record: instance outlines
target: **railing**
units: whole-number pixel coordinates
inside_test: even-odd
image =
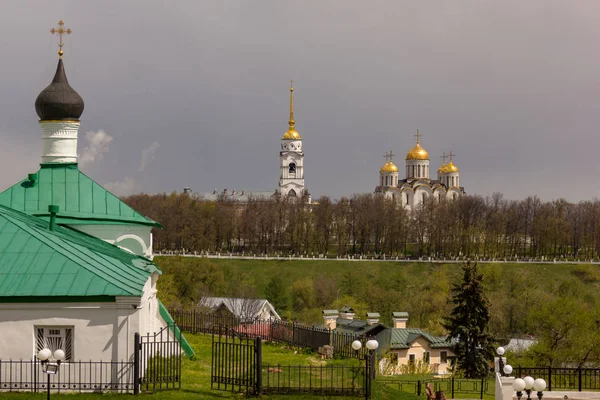
[[[364,396],[368,389],[367,375],[365,366],[339,366],[335,365],[317,366],[297,366],[263,365],[262,374],[262,394],[280,394],[301,393],[327,395]]]
[[[325,345],[331,345],[334,349],[334,355],[344,358],[362,358],[366,353],[366,346],[359,352],[354,351],[351,346],[352,341],[362,338],[359,335],[334,331],[324,328],[304,325],[297,323],[273,319],[264,320],[260,319],[244,320],[231,316],[223,316],[218,314],[193,311],[169,310],[169,312],[181,330],[193,333],[219,333],[225,326],[234,329],[237,334],[241,334],[251,337],[259,337],[264,340],[272,341],[278,343],[284,343],[291,346],[316,350]]]
[[[542,378],[547,381],[547,391],[558,390],[575,390],[579,391],[586,390],[600,390],[600,369],[596,368],[569,368],[547,367],[523,367],[518,365],[513,374],[517,377],[531,376],[537,378]]]
[[[0,392],[11,391],[19,391],[44,392],[48,390],[48,376],[50,376],[50,390],[58,392],[134,392],[134,363],[127,361],[112,362],[94,361],[70,361],[62,363],[57,374],[51,375],[45,374],[39,360],[0,360]]]
[[[495,390],[494,382],[490,378],[474,379],[448,378],[444,379],[436,378],[418,380],[404,379],[392,379],[381,377],[377,379],[380,384],[394,387],[401,391],[412,393],[420,396],[426,394],[425,390],[428,384],[431,384],[433,392],[443,391],[448,398],[455,398],[456,394],[478,396],[481,400],[485,394],[494,396]]]

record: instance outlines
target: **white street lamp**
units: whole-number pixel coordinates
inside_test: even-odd
[[[508,376],[513,372],[513,368],[512,366],[507,364],[507,365],[504,366],[503,370],[504,374]]]
[[[359,351],[362,347],[362,343],[358,340],[354,340],[351,345],[352,347],[355,351]]]
[[[50,400],[50,376],[58,373],[61,362],[65,359],[65,352],[60,349],[55,350],[53,354],[49,348],[44,348],[38,352],[37,357],[41,363],[43,372],[47,374],[47,399]]]

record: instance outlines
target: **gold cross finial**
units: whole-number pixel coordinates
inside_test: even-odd
[[[395,156],[390,149],[388,156],[389,156],[390,163],[391,162],[394,156]]]
[[[416,138],[416,143],[419,144],[419,140],[422,135],[419,133],[419,129],[417,129],[417,131],[415,135],[414,135]]]
[[[451,150],[450,153],[448,155],[449,159],[450,157],[450,162],[452,161],[452,157],[457,155],[455,154],[453,154]]]
[[[52,28],[50,31],[52,35],[57,34],[59,37],[59,53],[58,51],[59,58],[62,58],[63,52],[62,48],[64,44],[62,38],[63,40],[63,34],[71,34],[71,29],[67,28],[66,30],[64,27],[64,23],[61,19],[58,23],[58,28]]]
[[[443,164],[446,164],[446,160],[448,157],[448,155],[446,155],[445,151],[442,156],[439,157],[443,159]]]

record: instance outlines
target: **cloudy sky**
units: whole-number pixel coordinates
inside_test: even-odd
[[[374,190],[385,152],[392,149],[402,172],[406,152],[415,144],[413,135],[418,127],[435,171],[440,166],[442,152],[453,151],[467,193],[486,195],[500,191],[513,200],[536,194],[546,200],[563,197],[573,202],[600,196],[598,173],[600,112],[600,2],[552,0],[452,1],[297,0],[211,1],[4,1],[0,7],[0,46],[3,56],[0,78],[0,190],[35,171],[40,160],[41,134],[34,109],[35,96],[50,82],[56,67],[57,39],[48,32],[61,18],[73,32],[66,40],[64,61],[70,83],[86,100],[78,142],[83,171],[117,193],[181,191],[187,185],[200,192],[221,189],[274,190],[278,184],[280,138],[287,128],[289,79],[295,80],[296,128],[304,138],[306,184],[313,196],[341,197]]]

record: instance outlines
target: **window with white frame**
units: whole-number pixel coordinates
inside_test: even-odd
[[[71,361],[73,356],[73,327],[55,326],[37,326],[35,329],[36,355],[41,350],[45,348],[51,349],[52,353],[58,349],[62,349],[65,353],[65,361]]]

